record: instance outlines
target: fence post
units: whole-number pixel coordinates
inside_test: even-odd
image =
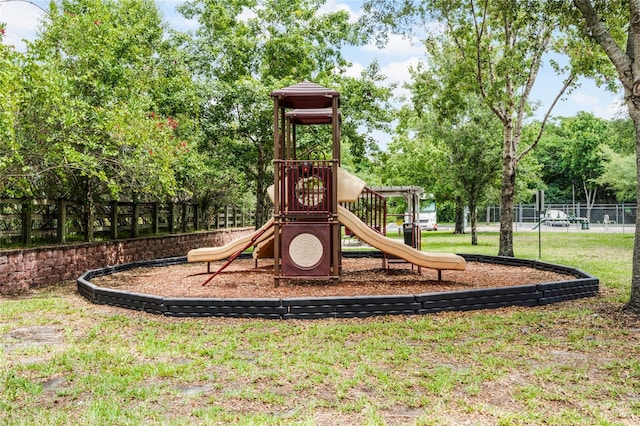
[[[194,204],[192,205],[193,209],[193,215],[194,227],[196,231],[199,230],[200,226],[199,209],[199,208],[198,204]]]
[[[188,212],[187,211],[187,207],[186,203],[181,203],[180,206],[181,221],[180,228],[182,233],[186,232],[187,228],[187,220],[188,220],[187,216]]]
[[[63,199],[58,199],[57,204],[57,237],[58,243],[63,244],[66,242],[66,201]]]
[[[175,211],[175,204],[172,200],[169,204],[168,219],[169,230],[168,228],[169,233],[174,233],[175,228],[174,227],[175,217],[174,219]]]
[[[131,223],[131,235],[133,238],[137,238],[139,233],[138,225],[139,211],[139,205],[135,200],[132,204]]]
[[[156,236],[159,232],[159,203],[157,202],[153,202],[152,205],[152,233]]]
[[[110,232],[111,238],[115,240],[116,239],[118,238],[118,203],[117,201],[113,201],[109,204],[111,204],[111,227]]]
[[[32,203],[31,200],[23,199],[21,210],[22,243],[28,246],[31,242],[32,234],[32,228],[31,207]]]
[[[89,242],[93,240],[93,208],[92,204],[84,204],[84,213],[83,217],[85,228],[85,242]]]

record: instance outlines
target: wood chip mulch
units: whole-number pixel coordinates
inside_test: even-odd
[[[416,294],[533,284],[571,279],[573,277],[527,267],[517,267],[467,261],[467,268],[463,271],[442,271],[442,281],[438,281],[437,271],[423,268],[419,274],[417,267],[404,263],[389,264],[389,269],[384,269],[382,259],[353,259],[343,258],[342,263],[342,273],[339,280],[282,280],[278,287],[274,286],[273,260],[260,260],[257,268],[253,259],[238,259],[204,286],[201,284],[209,278],[206,263],[188,264],[151,268],[138,268],[102,277],[93,278],[91,282],[97,286],[164,297],[203,298],[277,298],[409,294]],[[224,262],[213,262],[210,270],[215,273]]]

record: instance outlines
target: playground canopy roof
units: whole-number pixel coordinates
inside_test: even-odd
[[[331,107],[333,98],[340,96],[339,92],[319,85],[311,82],[306,81],[271,92],[271,96],[278,99],[278,105],[285,108],[306,109],[319,109]]]
[[[424,191],[423,187],[417,186],[375,186],[369,188],[376,192],[385,197],[401,196],[406,198],[409,196],[417,196],[421,195]]]

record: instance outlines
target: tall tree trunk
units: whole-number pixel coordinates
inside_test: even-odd
[[[477,222],[477,204],[474,200],[470,205],[470,213],[471,235],[471,244],[474,246],[478,245]]]
[[[625,310],[640,314],[640,215],[636,210],[636,220],[634,246],[632,258],[632,270],[631,297],[625,306]],[[630,114],[634,124],[636,133],[636,152],[637,174],[637,190],[636,199],[640,201],[640,105],[634,104],[628,101]]]
[[[503,162],[501,184],[501,200],[500,223],[499,256],[503,256],[514,257],[513,240],[514,202],[516,169],[517,160],[512,138],[511,126],[505,126],[503,145],[503,152],[502,156]]]
[[[586,181],[583,181],[583,188],[585,192],[586,203],[586,207],[587,211],[586,216],[589,221],[591,221],[591,212],[595,204],[596,198],[596,194],[597,190],[596,188],[590,189],[589,189]]]
[[[573,0],[575,5],[584,17],[589,35],[599,43],[617,70],[619,79],[624,89],[624,95],[630,116],[634,124],[636,135],[636,154],[638,190],[636,196],[640,202],[640,63],[635,54],[640,52],[638,48],[640,44],[640,0],[629,0],[629,26],[627,32],[627,44],[625,52],[616,42],[605,25],[606,20],[601,18],[596,12],[590,0]],[[640,215],[636,214],[636,222],[634,248],[632,258],[632,270],[631,297],[624,309],[640,314]]]
[[[463,201],[461,197],[455,197],[455,225],[454,234],[465,234],[464,223],[464,205]]]

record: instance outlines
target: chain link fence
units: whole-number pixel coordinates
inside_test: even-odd
[[[572,224],[576,224],[579,226],[582,220],[586,219],[591,227],[598,228],[615,229],[619,229],[623,232],[633,232],[635,225],[637,213],[637,204],[595,204],[589,210],[585,204],[577,203],[575,204],[546,204],[542,213],[543,215],[551,210],[563,212]],[[536,225],[539,220],[538,212],[534,204],[516,204],[514,214],[514,222],[518,223]],[[500,222],[500,206],[491,206],[486,208],[485,217],[485,221],[487,225],[495,224]],[[482,220],[482,214],[479,214],[479,219]]]

